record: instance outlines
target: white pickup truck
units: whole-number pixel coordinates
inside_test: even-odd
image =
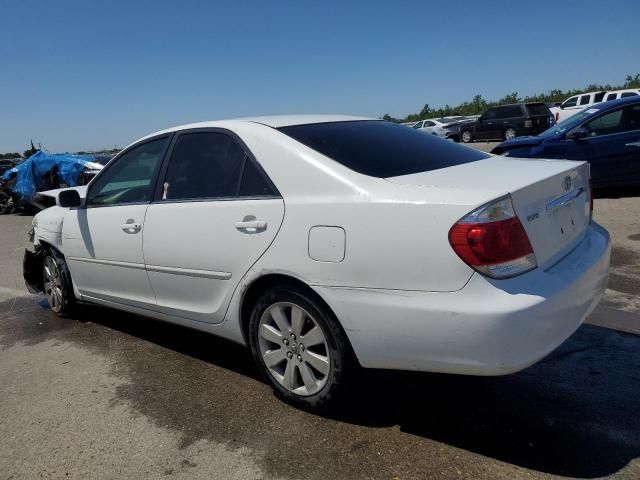
[[[578,112],[597,103],[633,96],[640,95],[640,89],[626,89],[624,90],[588,92],[570,97],[563,102],[559,107],[554,107],[550,108],[556,123],[566,119]]]

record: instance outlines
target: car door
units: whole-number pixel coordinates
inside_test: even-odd
[[[583,148],[583,158],[588,159],[591,165],[591,175],[595,186],[640,184],[640,104],[632,104],[605,113],[587,122],[582,126],[589,131],[589,136],[577,142],[576,148]]]
[[[63,248],[73,280],[83,297],[145,307],[155,304],[155,299],[144,264],[142,243],[145,214],[154,192],[155,180],[170,139],[167,135],[145,141],[126,150],[108,164],[89,186],[84,206],[67,212],[63,224]]]
[[[435,133],[436,123],[432,121],[425,121],[423,127],[423,131],[426,133],[433,134]]]
[[[474,138],[477,139],[484,140],[490,138],[492,133],[495,128],[495,120],[497,109],[495,108],[491,108],[486,111],[478,118],[474,135]]]
[[[186,130],[176,135],[170,152],[161,172],[159,186],[154,202],[149,207],[145,221],[144,250],[145,263],[153,289],[157,297],[157,310],[168,315],[217,324],[223,320],[232,295],[241,278],[266,250],[275,238],[284,217],[284,202],[271,182],[244,144],[230,132],[218,129]]]

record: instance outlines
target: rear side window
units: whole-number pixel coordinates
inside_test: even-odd
[[[392,123],[372,120],[359,121],[336,122],[290,126],[278,128],[281,132],[337,162],[359,173],[375,177],[384,178],[411,174],[439,169],[484,159],[490,155],[463,146]]]
[[[616,99],[617,95],[616,93],[612,93],[608,94],[605,101],[609,101],[614,100]]]
[[[162,200],[179,200],[232,197],[236,196],[246,154],[238,143],[232,138],[224,134],[209,132],[182,134],[177,140],[173,149],[163,185]]]
[[[497,107],[497,113],[495,118],[509,118],[520,117],[523,115],[522,110],[520,105],[512,105],[508,106]]]
[[[252,197],[273,196],[277,195],[275,190],[265,176],[254,163],[248,157],[245,162],[239,193],[240,197]]]
[[[549,115],[550,111],[546,105],[542,104],[527,104],[527,109],[530,115],[534,116],[539,115]]]
[[[622,93],[620,98],[624,98],[628,97],[637,96],[637,93],[631,92],[626,92]]]

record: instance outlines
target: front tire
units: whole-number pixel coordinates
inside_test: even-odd
[[[294,285],[284,285],[272,288],[259,297],[254,306],[249,322],[249,343],[255,363],[265,379],[273,388],[277,395],[289,403],[306,410],[326,410],[336,405],[346,391],[355,368],[356,363],[346,336],[332,312],[325,305],[304,289]]]
[[[46,254],[43,260],[43,291],[46,297],[51,310],[58,315],[65,315],[71,313],[74,307],[76,302],[68,268],[64,259],[61,255],[50,249]]]
[[[463,143],[470,143],[472,140],[472,135],[470,131],[466,130],[461,133],[461,139]]]

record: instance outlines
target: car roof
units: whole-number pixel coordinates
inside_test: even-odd
[[[180,125],[157,131],[144,136],[136,140],[125,148],[139,142],[158,135],[190,129],[207,128],[229,128],[240,123],[246,122],[262,124],[274,128],[310,124],[339,122],[368,120],[369,121],[381,121],[383,120],[367,117],[331,114],[309,114],[307,115],[284,115],[262,116],[234,118],[221,120],[206,121]]]
[[[627,97],[614,100],[611,100],[604,102],[597,103],[587,108],[595,108],[602,109],[603,107],[607,109],[615,108],[616,107],[627,104],[640,103],[640,95],[635,96]]]

